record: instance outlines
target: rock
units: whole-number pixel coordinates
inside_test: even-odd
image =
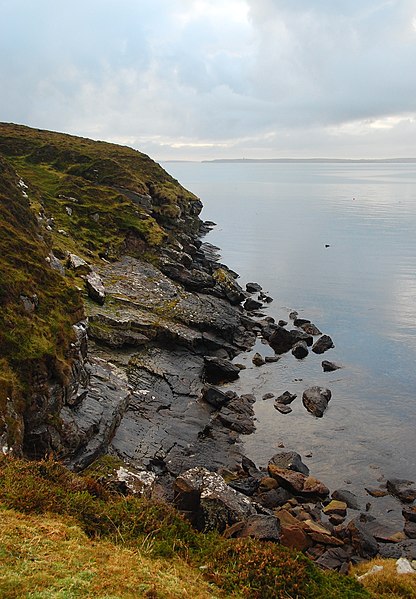
[[[206,386],[202,391],[202,398],[216,409],[220,409],[224,406],[229,403],[231,398],[220,390],[215,387],[210,386],[210,387]]]
[[[280,356],[265,356],[265,362],[268,363],[274,363],[280,360]]]
[[[304,341],[308,347],[312,346],[313,344],[313,336],[309,335],[303,331],[297,329],[293,329],[289,331],[291,335],[293,340],[293,344],[297,343],[300,341]]]
[[[403,508],[402,513],[403,516],[406,522],[416,522],[416,506],[409,506],[411,507],[407,507]]]
[[[321,363],[324,372],[331,372],[341,368],[342,367],[332,362],[325,360]]]
[[[355,510],[359,510],[360,508],[357,498],[352,492],[343,489],[339,489],[334,491],[331,496],[333,499],[345,502],[349,508]]]
[[[413,502],[416,498],[416,487],[413,486],[415,483],[409,480],[392,478],[392,479],[387,480],[387,488],[390,494],[394,495],[397,498],[404,503],[409,503]]]
[[[280,542],[280,522],[274,515],[256,515],[255,516],[251,516],[244,522],[244,526],[237,535],[240,538],[245,538],[249,537],[265,541]]]
[[[254,411],[252,405],[255,401],[254,396],[247,394],[232,400],[218,413],[217,418],[222,424],[233,431],[243,434],[250,434],[255,431],[254,418]]]
[[[262,287],[258,283],[252,282],[250,282],[246,284],[246,291],[249,293],[254,293],[262,291]]]
[[[288,414],[292,412],[292,408],[290,406],[282,404],[278,402],[275,402],[274,404],[274,408],[278,411],[283,414]]]
[[[406,521],[405,524],[404,528],[404,532],[407,537],[412,539],[416,539],[416,522],[412,521]]]
[[[229,526],[255,515],[255,509],[248,498],[228,486],[222,477],[202,467],[196,467],[186,471],[177,477],[174,484],[175,492],[175,502],[178,508],[189,513],[191,520],[198,529],[205,532],[215,530],[222,532]]]
[[[260,482],[257,478],[250,476],[246,476],[244,477],[229,481],[228,485],[235,490],[247,496],[251,496],[259,489]]]
[[[296,394],[292,394],[288,391],[286,391],[275,399],[276,403],[280,403],[286,405],[290,404],[291,403],[295,400],[297,396]]]
[[[316,496],[314,495],[325,497],[329,494],[328,488],[322,483],[313,477],[307,476],[301,473],[279,467],[269,463],[268,469],[270,476],[276,479],[280,485],[293,493],[308,496]]]
[[[85,276],[86,285],[88,294],[91,299],[101,305],[103,305],[105,301],[106,294],[104,286],[102,281],[99,275],[95,272],[91,272]]]
[[[268,509],[274,509],[283,506],[291,498],[291,494],[287,490],[280,487],[259,493],[255,498],[256,502]]]
[[[326,335],[322,335],[314,344],[312,347],[312,351],[317,354],[321,354],[332,348],[336,347],[335,346],[330,336]]]
[[[309,353],[306,342],[304,341],[298,341],[300,342],[296,343],[292,349],[292,353],[297,359],[301,359],[305,358],[308,354]]]
[[[290,350],[297,341],[291,333],[284,328],[278,326],[272,333],[269,339],[269,344],[274,350],[277,354],[281,354],[286,352]]]
[[[389,493],[385,487],[381,488],[382,487],[376,488],[367,488],[366,486],[365,490],[369,495],[376,498],[383,497],[387,496]]]
[[[310,323],[305,323],[299,326],[301,327],[304,332],[308,334],[313,336],[322,335],[322,333],[314,324],[309,322]]]
[[[119,467],[116,473],[118,483],[124,486],[128,493],[141,496],[150,496],[157,476],[153,473],[145,470],[139,471],[128,469],[124,467]]]
[[[297,318],[295,318],[294,321],[294,326],[299,327],[301,327],[306,324],[310,324],[311,321],[307,319]]]
[[[270,399],[274,397],[274,394],[272,393],[267,393],[262,396],[263,401],[264,400],[266,400]]]
[[[304,530],[308,535],[313,540],[318,543],[325,545],[332,545],[339,546],[345,544],[341,540],[333,536],[329,530],[320,522],[316,522],[310,519],[303,522],[302,526]]]
[[[88,263],[83,259],[75,254],[69,253],[67,261],[67,267],[70,269],[75,271],[80,274],[86,274],[90,273],[92,269]]]
[[[46,260],[47,260],[49,264],[52,269],[58,271],[63,277],[65,274],[65,269],[59,259],[55,256],[53,252],[50,252],[50,253]]]
[[[315,563],[316,563],[322,568],[326,570],[334,570],[339,571],[343,565],[349,561],[349,555],[346,550],[340,547],[328,549],[324,554],[317,559]]]
[[[291,320],[295,320],[297,318],[298,314],[298,312],[294,310],[289,313],[289,317]]]
[[[253,311],[257,310],[261,308],[263,304],[262,303],[251,298],[249,298],[244,302],[243,306],[245,310],[249,311]]]
[[[308,411],[312,414],[317,417],[322,417],[327,407],[332,395],[330,390],[328,389],[316,386],[308,389],[303,392],[302,400],[303,404]]]
[[[278,322],[278,326],[283,327],[285,327],[288,323],[287,321],[283,320],[279,320]]]
[[[337,500],[332,500],[330,503],[323,508],[323,513],[327,515],[333,515],[333,514],[345,517],[347,512],[347,505],[345,502]]]
[[[263,356],[260,353],[256,352],[252,359],[253,364],[256,366],[260,366],[265,364],[265,360]]]
[[[207,356],[203,358],[205,363],[204,372],[204,377],[207,382],[214,385],[225,382],[235,381],[239,375],[240,369],[228,360],[215,357]]]
[[[269,464],[275,465],[281,468],[292,470],[296,472],[299,472],[307,476],[309,475],[309,469],[302,461],[301,456],[297,453],[293,451],[286,452],[278,452],[270,459]]]
[[[31,313],[35,311],[39,303],[38,299],[36,294],[31,297],[29,297],[25,295],[20,295],[20,299],[23,305],[24,310],[28,313]]]
[[[281,527],[280,541],[282,545],[291,549],[299,551],[303,551],[312,545],[312,542],[307,535],[303,530],[300,525],[283,524]]]
[[[347,531],[350,537],[351,543],[354,550],[359,556],[366,558],[371,558],[376,556],[378,552],[378,544],[374,537],[365,529],[364,523],[359,517],[350,521],[347,527]]]

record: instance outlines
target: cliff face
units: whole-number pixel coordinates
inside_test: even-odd
[[[83,468],[106,450],[139,467],[166,469],[169,461],[172,474],[179,472],[184,464],[194,465],[184,454],[197,454],[205,443],[203,460],[221,461],[213,446],[222,454],[229,441],[229,431],[213,418],[213,409],[200,400],[206,354],[229,358],[253,343],[252,322],[235,306],[244,298],[232,272],[217,262],[200,240],[202,203],[147,156],[129,148],[10,124],[0,124],[0,440],[3,450],[38,457],[52,452],[77,468]]]

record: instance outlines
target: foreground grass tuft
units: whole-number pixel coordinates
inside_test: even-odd
[[[377,559],[364,563],[354,568],[354,574],[358,576],[365,574],[370,571],[373,566],[382,566],[383,570],[367,576],[362,580],[362,584],[372,595],[378,599],[414,599],[416,596],[416,574],[398,574],[396,570],[396,560],[392,559]]]

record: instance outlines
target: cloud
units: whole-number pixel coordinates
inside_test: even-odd
[[[106,139],[131,140],[138,147],[162,157],[219,156],[239,152],[245,155],[309,155],[350,152],[354,155],[415,153],[409,137],[414,131],[416,80],[412,75],[416,57],[415,0],[332,0],[307,1],[279,0],[91,0],[37,0],[36,4],[20,0],[0,0],[3,28],[0,44],[0,119]]]

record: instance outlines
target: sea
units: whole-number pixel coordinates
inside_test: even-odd
[[[293,309],[333,339],[335,348],[320,356],[310,353],[304,360],[298,360],[288,352],[278,362],[255,367],[250,359],[257,350],[264,356],[273,354],[271,348],[259,340],[253,350],[239,356],[235,361],[246,365],[238,382],[230,385],[235,391],[255,394],[256,432],[243,438],[243,452],[260,467],[264,467],[275,452],[286,450],[298,451],[313,474],[333,490],[343,488],[356,493],[372,514],[396,520],[399,516],[399,504],[391,498],[372,498],[365,489],[380,487],[389,478],[416,479],[416,163],[274,163],[168,162],[163,167],[187,188],[200,197],[204,205],[202,218],[218,224],[203,240],[220,248],[221,261],[240,274],[239,282],[244,287],[248,281],[258,282],[275,300],[263,310],[268,316],[289,321],[289,314]],[[332,398],[322,419],[315,418],[304,409],[301,399],[303,391],[316,384],[331,389]],[[292,413],[284,415],[275,410],[273,399],[262,400],[265,393],[279,395],[285,391],[297,394]],[[323,373],[321,359],[328,359],[343,367],[335,372]]]

